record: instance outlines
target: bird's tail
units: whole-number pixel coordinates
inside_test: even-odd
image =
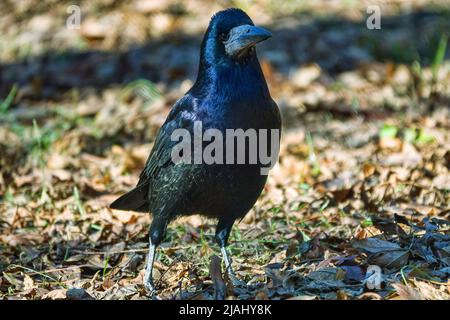
[[[150,211],[148,199],[148,184],[137,185],[134,189],[123,195],[114,201],[110,206],[110,208],[120,210],[142,212],[148,212]]]

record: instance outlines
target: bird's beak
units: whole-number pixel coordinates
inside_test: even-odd
[[[270,32],[263,28],[250,25],[243,25],[232,28],[229,32],[229,36],[228,40],[224,43],[226,52],[230,56],[239,56],[242,52],[258,43],[263,41],[271,37],[272,35]]]

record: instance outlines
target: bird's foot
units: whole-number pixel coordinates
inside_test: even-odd
[[[227,275],[234,288],[235,287],[240,287],[242,288],[247,286],[246,282],[243,281],[238,278],[235,273],[230,267],[227,271]]]
[[[157,292],[154,284],[153,281],[149,280],[144,280],[144,286],[150,297],[152,297],[157,294],[155,293]]]

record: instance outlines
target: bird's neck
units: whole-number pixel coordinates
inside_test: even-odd
[[[214,64],[204,64],[200,65],[198,76],[196,82],[190,91],[199,97],[205,97],[211,95],[222,97],[229,99],[244,99],[257,97],[264,98],[270,97],[267,85],[258,60],[256,55],[244,61],[233,61],[229,60]]]

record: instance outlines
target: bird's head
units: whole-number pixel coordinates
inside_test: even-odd
[[[243,11],[239,9],[231,8],[219,12],[214,15],[211,20],[203,40],[202,47],[202,55],[209,63],[216,64],[222,62],[232,61],[239,62],[244,62],[250,58],[255,56],[255,45],[267,39],[272,36],[270,32],[260,27],[255,26],[249,16]]]

